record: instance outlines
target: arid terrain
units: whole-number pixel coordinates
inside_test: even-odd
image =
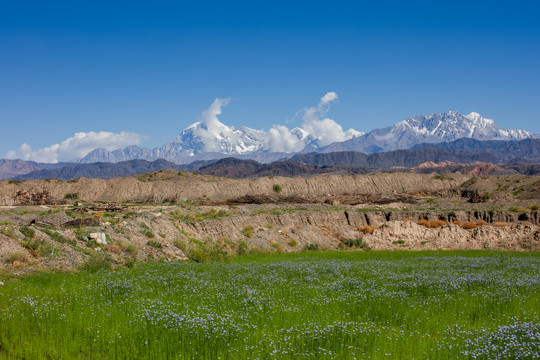
[[[0,266],[10,272],[22,273],[43,268],[65,270],[94,266],[130,266],[139,261],[174,261],[187,259],[204,261],[251,252],[287,252],[324,249],[403,249],[418,250],[451,249],[540,250],[540,178],[534,175],[489,176],[388,173],[365,175],[329,175],[302,178],[268,177],[252,179],[233,179],[166,170],[147,174],[106,180],[82,178],[65,182],[59,180],[1,181],[0,189]]]

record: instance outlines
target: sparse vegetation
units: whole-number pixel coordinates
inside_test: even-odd
[[[64,244],[66,243],[72,245],[76,245],[76,242],[73,240],[66,239],[64,236],[56,231],[49,229],[46,228],[42,228],[41,231],[42,231],[48,235],[51,239],[59,243],[63,243]]]
[[[272,188],[272,190],[276,193],[281,193],[283,188],[282,187],[282,186],[278,184],[274,184]]]
[[[19,230],[23,235],[29,238],[34,238],[35,236],[35,230],[26,226],[22,226]]]
[[[432,177],[435,179],[440,180],[444,180],[455,181],[455,179],[453,177],[442,174],[436,174]]]
[[[401,239],[399,240],[398,240],[391,242],[395,245],[401,245],[405,244],[405,240]]]
[[[19,239],[12,228],[2,228],[1,230],[0,228],[0,233],[11,238],[15,240]]]
[[[298,241],[296,239],[292,238],[287,241],[287,244],[292,247],[296,247],[298,245]]]
[[[69,200],[74,201],[79,199],[79,194],[77,193],[68,193],[66,194],[65,194],[64,198],[65,200]]]
[[[250,225],[246,226],[244,226],[242,230],[243,235],[248,238],[252,238],[253,236],[254,231],[254,227]]]
[[[12,252],[7,255],[7,259],[10,264],[14,264],[16,262],[25,262],[27,261],[27,257],[25,253],[18,251],[14,252]]]
[[[151,247],[158,248],[162,248],[163,246],[160,242],[154,241],[149,241],[145,244]]]
[[[428,228],[438,228],[443,226],[447,224],[446,221],[442,220],[435,220],[419,219],[418,222],[419,225],[422,225]]]
[[[342,239],[344,238],[340,239],[341,244],[349,248],[360,248],[365,250],[369,250],[370,249],[368,245],[364,242],[362,238],[350,239]]]
[[[303,247],[303,251],[318,251],[319,249],[319,245],[315,243],[310,243],[312,244],[307,244]]]

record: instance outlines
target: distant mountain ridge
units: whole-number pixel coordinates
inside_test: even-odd
[[[450,142],[462,138],[470,138],[478,140],[520,140],[528,138],[539,138],[540,136],[524,130],[500,130],[494,121],[483,117],[475,112],[465,115],[455,111],[450,111],[445,113],[435,113],[427,115],[420,115],[409,118],[389,127],[373,130],[366,134],[346,141],[331,144],[320,150],[321,152],[356,151],[367,153],[405,149],[421,143],[435,143]]]
[[[297,154],[290,158],[268,163],[263,163],[252,160],[232,158],[200,160],[187,164],[179,165],[162,159],[154,161],[136,160],[115,163],[65,164],[61,167],[57,164],[42,164],[28,162],[28,167],[23,166],[26,162],[19,160],[5,160],[0,163],[5,165],[12,175],[14,166],[6,166],[10,162],[17,162],[19,168],[28,172],[11,178],[19,180],[55,178],[66,180],[83,177],[112,178],[168,169],[180,171],[196,171],[206,174],[235,177],[264,176],[286,176],[309,175],[328,173],[362,173],[367,169],[388,169],[393,167],[410,168],[426,163],[452,162],[458,164],[473,164],[478,162],[496,164],[524,164],[524,166],[512,166],[516,172],[527,171],[531,174],[537,174],[536,167],[528,170],[527,164],[540,164],[540,139],[528,139],[517,141],[481,141],[473,139],[459,139],[450,143],[427,144],[419,144],[410,149],[369,154],[347,151],[328,153],[313,152],[304,154]],[[35,171],[29,171],[37,167]]]
[[[436,143],[453,141],[460,138],[470,138],[478,140],[520,140],[528,138],[539,138],[540,136],[524,130],[500,130],[494,121],[483,117],[475,112],[465,115],[455,111],[449,111],[445,113],[437,113],[416,116],[403,120],[392,126],[373,130],[366,134],[352,130],[348,132],[350,139],[340,142],[335,142],[324,147],[320,146],[318,135],[309,133],[299,127],[291,130],[284,128],[282,133],[252,129],[244,126],[240,128],[226,126],[215,118],[210,121],[203,121],[195,123],[183,130],[178,137],[158,148],[150,149],[133,146],[115,150],[95,149],[78,162],[82,163],[103,162],[117,162],[137,159],[154,160],[162,158],[177,164],[184,164],[199,160],[217,159],[233,156],[245,159],[252,159],[262,162],[270,162],[294,155],[295,153],[353,151],[368,153],[406,149],[421,143]],[[300,146],[294,152],[276,152],[272,144],[286,137]]]

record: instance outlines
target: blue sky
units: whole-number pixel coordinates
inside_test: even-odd
[[[198,120],[202,112],[217,98],[232,98],[219,118],[224,124],[268,129],[276,123],[294,127],[302,122],[295,114],[307,107],[316,106],[322,96],[332,90],[340,96],[327,115],[347,129],[365,131],[390,125],[412,115],[455,110],[464,113],[475,111],[496,121],[501,128],[522,128],[540,134],[540,20],[540,6],[537,1],[354,1],[316,2],[249,1],[244,2],[184,1],[17,1],[1,0],[0,6],[0,119],[2,126],[0,157],[26,143],[36,149],[60,143],[79,132],[139,133],[142,146],[155,147],[169,141],[188,125]]]

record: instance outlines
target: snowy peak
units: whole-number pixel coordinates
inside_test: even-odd
[[[444,113],[436,113],[425,115],[419,115],[405,119],[392,126],[386,128],[373,130],[367,134],[341,143],[335,143],[323,149],[324,152],[345,150],[366,152],[383,151],[390,151],[400,149],[406,149],[420,143],[429,143],[448,142],[463,138],[473,138],[479,140],[520,140],[537,136],[525,130],[501,130],[492,119],[485,118],[478,113],[474,112],[464,115],[456,111],[449,111]]]

